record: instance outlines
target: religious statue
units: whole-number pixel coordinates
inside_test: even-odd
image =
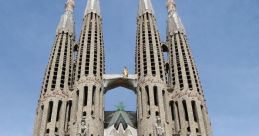
[[[123,77],[128,77],[128,71],[127,67],[124,67],[123,72]]]
[[[165,131],[163,127],[162,128],[161,119],[160,117],[157,117],[157,121],[154,126],[155,126],[155,135],[158,136],[165,136]]]
[[[78,135],[79,136],[88,136],[87,131],[88,131],[88,127],[84,119],[83,120],[82,118],[81,123],[79,127],[80,129]]]

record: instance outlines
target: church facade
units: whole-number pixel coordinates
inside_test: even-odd
[[[75,4],[74,0],[67,0],[64,13],[62,16],[56,31],[55,39],[46,70],[38,104],[33,136],[38,136],[212,136],[211,127],[204,95],[196,67],[191,52],[184,27],[177,13],[174,0],[167,0],[168,17],[167,20],[167,39],[165,43],[161,41],[151,0],[139,0],[139,9],[137,17],[136,49],[135,50],[135,74],[129,74],[126,67],[122,74],[105,74],[105,62],[102,26],[102,19],[99,0],[88,0],[85,11],[79,41],[75,36],[75,24],[73,14]],[[133,112],[120,109],[116,111],[104,111],[104,96],[107,91],[120,86],[127,88],[135,92],[137,99],[137,111]],[[169,56],[166,61],[163,57],[164,52]]]

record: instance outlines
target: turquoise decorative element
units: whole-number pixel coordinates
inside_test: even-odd
[[[121,102],[116,106],[118,112],[119,111],[125,111],[125,107],[123,103],[124,102]]]

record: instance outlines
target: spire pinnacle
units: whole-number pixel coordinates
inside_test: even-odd
[[[85,15],[92,12],[97,14],[100,15],[100,4],[99,0],[88,0],[87,5],[85,11]]]
[[[57,28],[57,34],[63,31],[66,31],[72,33],[70,34],[74,34],[74,23],[75,25],[74,21],[73,12],[75,5],[75,1],[73,0],[67,0],[66,4],[65,5],[65,11],[63,15],[62,14],[61,19]]]
[[[169,33],[173,33],[177,31],[179,31],[185,33],[185,30],[180,18],[177,13],[176,10],[176,4],[174,0],[167,0],[168,17],[168,31]]]
[[[75,1],[73,0],[67,0],[65,7],[65,11],[68,11],[73,12],[75,5]]]
[[[176,11],[176,5],[174,0],[168,0],[167,3],[168,14],[169,13],[171,13]]]
[[[139,7],[139,16],[147,12],[154,14],[154,11],[152,5],[151,0],[140,0]]]

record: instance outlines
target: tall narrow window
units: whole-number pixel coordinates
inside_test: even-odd
[[[58,103],[58,107],[57,112],[56,121],[59,121],[60,116],[60,112],[62,104],[62,101],[59,101]]]
[[[192,101],[191,104],[192,104],[192,108],[193,112],[194,120],[196,123],[198,120],[197,109],[195,101]]]
[[[181,118],[179,110],[178,102],[176,101],[175,103],[178,116],[179,127],[181,130]]]
[[[70,118],[71,114],[72,102],[71,100],[69,101],[68,102],[68,121],[69,123],[71,116]]]
[[[49,104],[48,113],[47,122],[51,122],[52,113],[53,107],[53,101],[50,101]]]
[[[92,105],[96,104],[95,103],[95,98],[96,86],[93,86],[92,99]]]
[[[154,93],[154,102],[157,107],[158,105],[158,91],[157,86],[155,86],[153,87]]]
[[[99,114],[102,115],[102,107],[103,109],[102,98],[103,94],[102,93],[102,88],[100,88],[100,91],[99,96],[100,94],[99,101],[99,107],[100,111],[99,109]]]
[[[175,106],[174,108],[175,103],[176,102],[172,101],[170,103],[171,110],[172,120],[175,121]]]
[[[182,101],[182,102],[184,110],[185,116],[185,120],[188,121],[189,121],[188,112],[187,105],[185,100]]]
[[[167,123],[168,121],[168,110],[166,98],[165,90],[162,90],[163,102],[165,112],[165,116]]]
[[[84,106],[88,105],[87,104],[88,98],[88,87],[86,85],[84,88]]]
[[[145,86],[146,93],[147,95],[146,94],[147,98],[147,104],[150,105],[150,101],[149,92],[149,87],[147,86]]]
[[[141,86],[139,89],[140,97],[140,101],[141,109],[140,109],[142,114],[141,117],[143,116],[143,104],[142,99],[143,101],[143,97],[142,94],[143,96]]]

